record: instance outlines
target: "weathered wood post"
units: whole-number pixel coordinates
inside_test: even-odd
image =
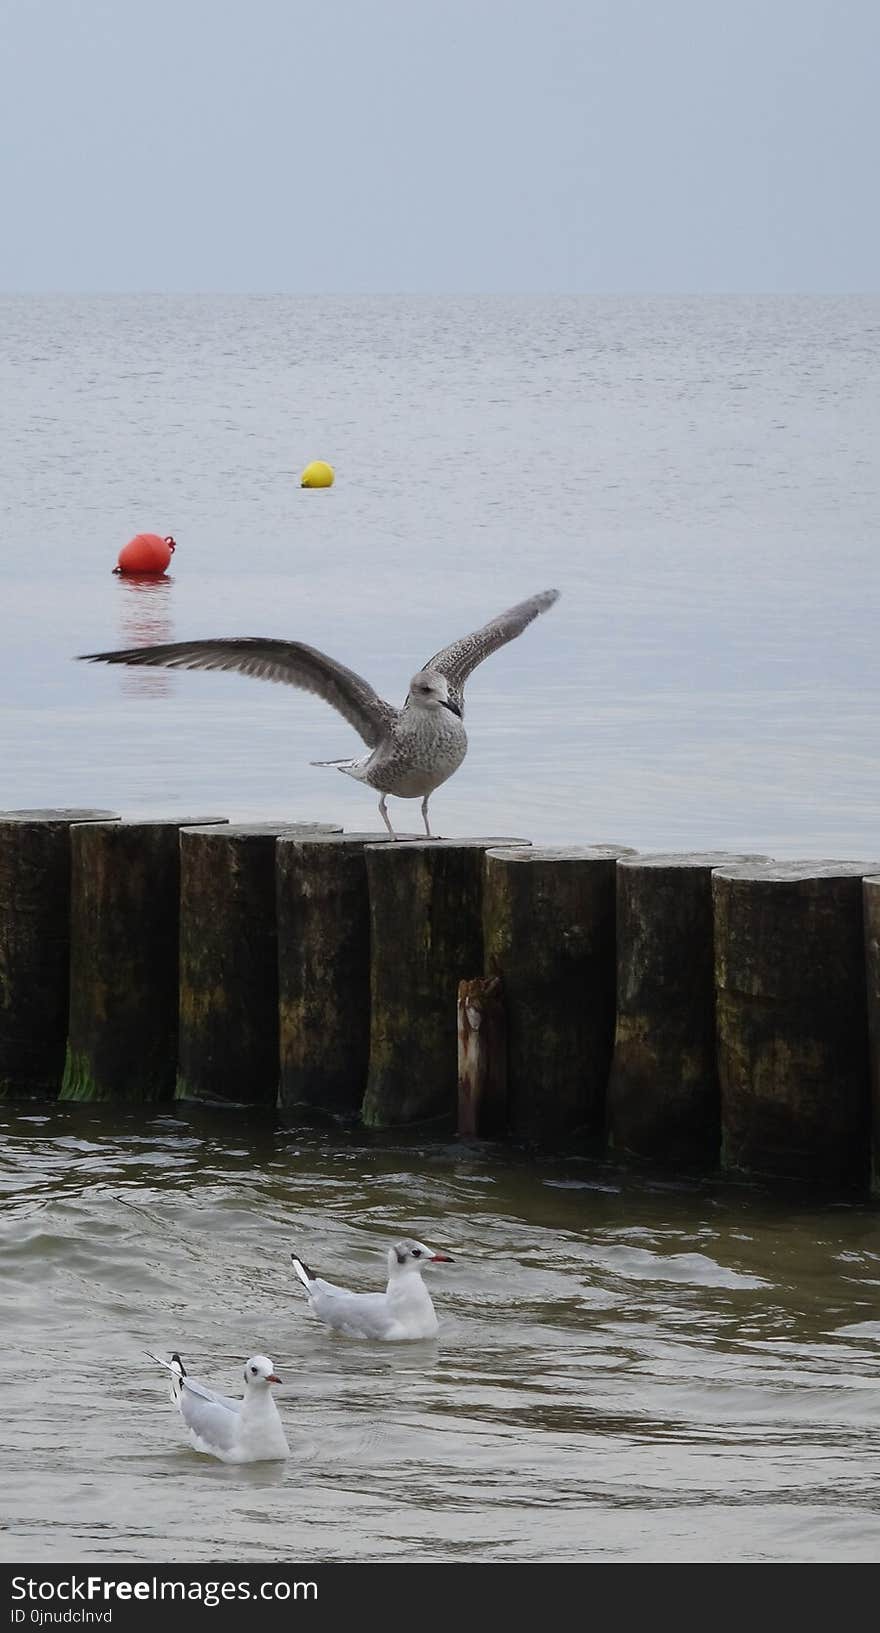
[[[178,1024],[179,829],[198,822],[198,818],[86,823],[71,828],[70,1012],[67,1049],[61,1099],[87,1101],[118,1099],[149,1101],[173,1098],[177,1064]],[[202,819],[216,825],[217,817]]]
[[[607,1100],[607,1131],[611,1148],[666,1161],[717,1163],[720,1150],[720,1098],[717,1067],[713,935],[712,870],[720,866],[767,861],[764,857],[735,855],[719,851],[682,854],[648,853],[620,859],[617,870],[617,1021]]]
[[[298,829],[296,824],[264,822],[182,828],[180,834],[180,964],[177,1099],[276,1105],[279,1070],[275,848],[278,835]],[[333,831],[305,823],[298,828],[304,832]]]
[[[289,834],[278,837],[276,848],[280,1046],[280,1105],[354,1117],[360,1112],[367,1081],[370,1029],[370,914],[365,845],[392,841],[384,834]]]
[[[595,1136],[603,1128],[607,1078],[614,1041],[614,897],[618,857],[634,856],[628,847],[597,844],[566,849],[510,849],[486,854],[483,923],[487,972],[501,977],[508,1025],[508,1086],[510,1131],[523,1140],[550,1141],[576,1129]]]
[[[880,876],[866,877],[863,882],[863,896],[870,1062],[871,1106],[870,1112],[872,1157],[870,1182],[873,1195],[880,1196]]]
[[[458,1134],[464,1137],[503,1135],[507,1130],[507,1055],[506,1028],[501,980],[496,975],[463,980],[458,988]]]
[[[56,1096],[60,1088],[63,1074],[68,1020],[70,869],[70,827],[77,822],[112,819],[114,813],[100,810],[68,809],[0,812],[0,1096]]]
[[[862,877],[878,864],[817,861],[723,867],[713,875],[717,1004],[723,1167],[755,1173],[793,1177],[836,1187],[862,1186],[867,1180],[869,1083]]]
[[[485,860],[484,923],[486,971],[502,977],[507,1020],[509,1115],[514,1136],[535,1141],[553,1140],[572,1130],[598,1135],[604,1126],[606,1086],[613,1045],[615,1016],[615,879],[617,859],[635,854],[627,847],[596,846],[571,848],[508,849],[488,852]]]
[[[369,1074],[362,1112],[364,1123],[375,1128],[443,1117],[452,1127],[457,1109],[457,994],[459,980],[483,969],[482,906],[483,857],[487,848],[524,841],[487,838],[459,840],[424,840],[366,847],[371,917],[371,1028]]]

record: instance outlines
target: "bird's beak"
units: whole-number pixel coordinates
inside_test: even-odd
[[[281,1384],[282,1382],[280,1377],[273,1373],[274,1374],[268,1375],[266,1381],[270,1384]]]
[[[435,1263],[451,1263],[455,1261],[450,1256],[443,1254],[434,1254],[430,1262]]]

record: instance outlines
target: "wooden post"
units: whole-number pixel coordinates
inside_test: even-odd
[[[276,1106],[279,1080],[278,991],[275,872],[275,843],[280,834],[296,830],[296,824],[268,822],[183,828],[180,834],[180,945],[179,1044],[176,1095],[179,1099]],[[320,825],[300,825],[300,832],[321,832]]]
[[[820,862],[726,866],[713,874],[717,1003],[723,1167],[755,1173],[793,1177],[835,1187],[861,1187],[868,1179],[869,1085],[862,876],[878,869],[876,863]]]
[[[20,1096],[56,1097],[63,1075],[68,1020],[70,832],[72,823],[113,818],[113,812],[84,809],[6,811],[0,814],[0,1098]]]
[[[370,1036],[370,917],[365,845],[390,842],[387,835],[377,833],[347,834],[282,834],[276,844],[280,1045],[280,1105],[350,1117],[358,1116],[366,1087]]]
[[[573,1130],[597,1135],[604,1126],[606,1086],[613,1045],[615,1013],[615,877],[617,858],[634,854],[626,847],[598,846],[568,849],[508,849],[488,852],[485,861],[484,911],[485,969],[503,979],[507,1021],[510,1122],[514,1136],[538,1142],[556,1139]]]
[[[501,981],[496,975],[460,981],[458,992],[458,1134],[465,1137],[503,1135],[507,1130],[507,1060],[505,1023]]]
[[[362,1114],[364,1122],[374,1128],[438,1118],[453,1128],[456,1112],[457,1076],[456,1010],[458,983],[465,973],[483,968],[482,913],[483,854],[489,847],[524,841],[489,838],[460,840],[427,840],[366,847],[371,919],[371,1028],[369,1074]]]
[[[880,876],[865,878],[863,882],[863,896],[869,1035],[871,1106],[870,1111],[871,1133],[871,1168],[870,1183],[872,1195],[880,1197]]]
[[[718,1163],[720,1144],[720,1098],[717,1073],[713,947],[712,870],[720,866],[768,860],[721,852],[682,854],[652,853],[620,858],[617,870],[617,1022],[607,1101],[607,1130],[611,1148],[671,1162]]]
[[[199,820],[191,817],[177,820],[94,822],[71,827],[70,1019],[61,1099],[79,1101],[128,1100],[140,1102],[173,1098],[177,1063],[178,1021],[179,829]],[[216,825],[217,817],[202,819]]]

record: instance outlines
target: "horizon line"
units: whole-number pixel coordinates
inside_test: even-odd
[[[871,298],[880,295],[880,289],[825,289],[797,288],[775,289],[742,288],[694,289],[607,289],[585,290],[537,289],[442,289],[324,290],[183,288],[179,289],[77,288],[0,289],[0,298],[22,299],[31,298],[181,298],[326,299],[331,300],[354,299],[678,299],[747,298],[775,299],[796,298]]]

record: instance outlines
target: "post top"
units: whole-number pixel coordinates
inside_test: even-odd
[[[630,847],[607,845],[556,847],[523,846],[511,844],[486,852],[491,858],[511,862],[548,862],[557,863],[612,860],[634,857],[637,853]]]
[[[94,808],[73,808],[39,809],[0,810],[0,822],[21,823],[29,822],[68,823],[116,819],[118,814],[109,810]]]
[[[629,856],[621,856],[620,866],[629,869],[676,869],[713,870],[745,864],[751,865],[772,864],[772,859],[765,854],[718,850],[684,852],[637,852]]]
[[[494,847],[529,847],[530,841],[521,838],[496,836],[482,838],[476,837],[454,838],[429,838],[425,836],[416,840],[397,840],[387,847],[391,852],[400,853],[419,851],[428,852],[441,850],[488,849]]]
[[[317,826],[306,830],[294,828],[289,829],[279,835],[279,843],[304,845],[309,844],[362,846],[394,843],[386,832],[351,832],[338,829],[334,830],[326,829]],[[418,839],[418,835],[405,835],[398,843]]]
[[[217,821],[202,824],[183,825],[181,832],[189,836],[224,836],[228,838],[264,838],[301,835],[306,836],[341,833],[341,828],[322,824],[295,823],[287,820],[234,823]]]
[[[200,827],[208,826],[217,827],[228,827],[228,819],[213,814],[204,816],[190,815],[175,817],[153,817],[140,815],[126,816],[105,820],[95,820],[73,824],[81,828],[111,829],[115,832],[126,832],[134,829]]]
[[[880,861],[870,861],[821,859],[799,859],[788,861],[770,861],[765,863],[743,862],[714,869],[714,876],[724,880],[737,881],[753,881],[757,883],[781,884],[850,877],[859,878],[880,872]]]

